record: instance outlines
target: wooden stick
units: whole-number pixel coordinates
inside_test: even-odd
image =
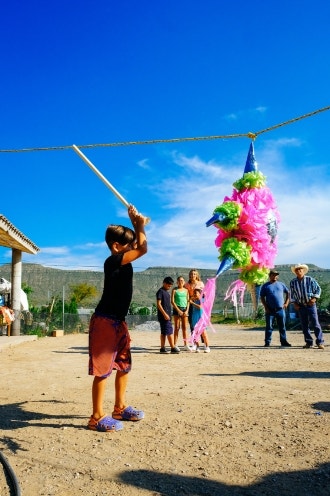
[[[121,202],[124,206],[129,207],[129,203],[126,200],[116,189],[103,175],[93,164],[81,151],[76,145],[72,145],[72,146],[74,150],[80,157],[92,170],[101,180],[114,194]]]
[[[127,201],[116,189],[105,177],[94,165],[81,151],[76,145],[72,145],[73,149],[101,180],[114,194],[121,202],[124,206],[128,208],[129,207],[129,203]],[[147,224],[151,221],[149,217],[144,217],[145,219],[145,224]]]

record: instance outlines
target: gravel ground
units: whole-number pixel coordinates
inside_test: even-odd
[[[126,422],[124,430],[113,434],[97,433],[86,429],[91,410],[91,378],[87,374],[87,334],[68,335],[60,338],[44,338],[5,349],[0,353],[2,377],[0,388],[0,449],[11,465],[18,479],[23,496],[42,496],[109,495],[113,496],[176,495],[211,496],[254,495],[278,496],[305,495],[328,496],[330,484],[330,417],[329,380],[330,348],[303,350],[303,337],[300,331],[289,331],[290,348],[280,348],[278,332],[274,334],[272,347],[263,348],[263,330],[238,327],[217,326],[215,335],[210,330],[211,354],[182,352],[178,355],[159,355],[159,322],[149,322],[147,328],[132,330],[133,369],[130,376],[127,394],[128,404],[145,410],[145,420],[133,423]],[[111,413],[113,401],[113,377],[107,387],[107,410]],[[0,470],[0,496],[11,495],[4,475]]]

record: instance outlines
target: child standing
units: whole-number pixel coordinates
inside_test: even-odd
[[[90,321],[89,334],[89,374],[94,376],[92,388],[92,399],[93,411],[88,424],[88,429],[106,432],[122,430],[123,426],[121,420],[127,420],[136,421],[144,418],[144,412],[126,405],[125,399],[128,377],[128,373],[131,369],[130,335],[125,320],[132,297],[132,287],[133,269],[130,263],[147,253],[147,241],[144,229],[147,220],[143,215],[139,214],[134,206],[130,205],[128,209],[128,215],[132,223],[134,230],[120,225],[109,225],[106,231],[105,240],[112,254],[104,262],[104,287],[102,296]],[[106,382],[113,370],[116,370],[115,385],[115,401],[112,416],[106,415],[103,407]]]
[[[178,339],[180,323],[182,327],[182,332],[184,345],[183,349],[187,351],[191,351],[188,345],[187,332],[188,323],[189,305],[189,292],[187,288],[185,288],[185,279],[181,275],[177,279],[177,287],[172,290],[171,303],[173,307],[174,325],[174,343],[176,347]]]
[[[161,344],[160,353],[170,353],[166,349],[166,337],[171,348],[171,353],[178,353],[181,351],[174,344],[173,333],[173,329],[171,319],[171,303],[170,296],[168,291],[172,287],[174,282],[171,277],[166,277],[163,281],[163,286],[158,290],[156,294],[157,306],[157,311],[158,319],[161,328],[160,343]]]
[[[201,304],[201,289],[195,288],[193,292],[193,297],[189,300],[192,307],[191,317],[192,333],[195,326],[202,316],[203,310]],[[205,354],[210,352],[209,342],[207,333],[205,328],[201,335],[201,337],[205,347],[204,350]],[[195,341],[193,345],[192,350],[193,351],[199,352],[200,350],[199,342]]]
[[[193,297],[193,293],[195,288],[203,290],[202,289],[204,288],[204,284],[201,280],[199,272],[195,269],[191,269],[189,272],[189,277],[188,282],[183,286],[188,289],[189,293],[189,297],[191,298]],[[188,318],[191,332],[193,331],[192,322],[191,318],[192,314],[193,307],[191,305],[189,309],[189,314]]]

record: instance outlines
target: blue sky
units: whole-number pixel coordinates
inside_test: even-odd
[[[12,1],[1,8],[1,115],[0,120],[1,150],[208,136],[255,132],[330,105],[329,26],[330,4],[324,0],[231,2],[219,0],[97,1]],[[179,266],[217,269],[216,228],[204,226],[214,210],[233,189],[232,183],[242,175],[250,143],[249,138],[221,139],[119,147],[97,147],[82,150],[123,196],[152,219],[147,229],[150,252],[135,264],[136,271],[155,266]],[[110,223],[128,224],[126,209],[72,150],[62,150],[15,153],[1,152],[2,190],[1,213],[41,249],[37,256],[23,254],[23,261],[64,269],[102,270],[108,252],[103,240],[106,226]],[[255,153],[259,168],[266,176],[281,215],[276,264],[305,262],[330,269],[328,224],[330,199],[330,161],[329,144],[330,110],[259,136],[255,142]],[[0,247],[0,264],[11,262],[11,251]]]

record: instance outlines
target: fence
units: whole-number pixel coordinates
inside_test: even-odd
[[[66,313],[59,317],[50,319],[49,321],[40,318],[28,319],[29,320],[21,319],[21,334],[37,334],[41,336],[51,335],[52,331],[56,329],[60,329],[64,330],[66,334],[71,333],[83,333],[88,332],[89,324],[92,313],[92,311],[84,314],[72,314]],[[157,322],[157,315],[127,315],[126,320],[127,324],[130,329],[133,329],[147,322]],[[7,329],[0,326],[0,334],[7,334]]]
[[[86,312],[79,312],[79,314],[72,314],[66,313],[63,315],[53,318],[49,321],[38,318],[26,318],[21,320],[21,334],[37,334],[41,336],[50,335],[54,329],[63,329],[66,333],[83,333],[88,332],[89,324],[93,310],[86,310]],[[226,317],[231,317],[235,319],[244,319],[254,317],[254,311],[252,303],[245,303],[243,308],[239,306],[236,308],[231,305],[227,305],[221,310],[216,310],[213,314],[220,314]],[[157,315],[127,315],[126,321],[130,329],[134,329],[149,322],[151,323],[145,327],[151,330],[158,329],[157,322]],[[296,314],[290,307],[287,316],[287,322],[288,328],[299,328],[300,324]],[[0,334],[7,334],[7,327],[0,325]],[[259,317],[263,319],[263,311]],[[264,307],[258,307],[262,310]]]

